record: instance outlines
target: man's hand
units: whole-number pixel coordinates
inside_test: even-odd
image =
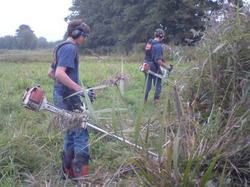
[[[161,66],[169,71],[169,72],[172,71],[173,67],[173,65],[166,66],[163,62],[162,60],[158,60],[157,63]]]
[[[88,96],[90,99],[91,103],[93,103],[94,99],[96,99],[95,95],[93,91],[94,90],[88,90],[88,93],[87,91]]]
[[[89,90],[88,89],[87,94],[91,102],[91,104],[94,100],[96,98],[94,93],[93,90]],[[83,88],[80,88],[79,91],[81,96],[85,98],[84,92]],[[89,86],[88,88],[90,88]]]
[[[170,72],[171,70],[172,72],[173,66],[173,65],[169,65],[169,67],[168,65],[166,69]]]

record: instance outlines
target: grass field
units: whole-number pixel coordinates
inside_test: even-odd
[[[153,89],[150,93],[148,104],[143,105],[143,83],[144,75],[138,70],[143,58],[143,54],[132,54],[128,56],[117,55],[102,57],[103,63],[95,56],[80,56],[80,77],[82,86],[91,86],[110,85],[107,89],[97,90],[96,99],[92,105],[87,102],[92,122],[110,132],[114,132],[118,135],[141,146],[143,150],[133,149],[127,145],[112,138],[90,129],[90,136],[89,147],[92,160],[89,165],[89,180],[92,185],[97,184],[104,186],[210,186],[228,186],[237,187],[250,185],[249,164],[250,146],[249,139],[250,109],[249,80],[250,76],[249,31],[249,10],[242,10],[238,8],[236,12],[229,12],[225,20],[220,23],[216,22],[202,34],[202,39],[194,47],[182,46],[172,46],[165,60],[167,64],[173,64],[174,68],[170,75],[169,79],[173,84],[163,83],[160,104],[153,106]],[[55,122],[54,115],[46,111],[34,112],[24,108],[22,104],[22,96],[26,89],[40,84],[48,100],[52,104],[52,93],[53,81],[47,77],[47,71],[51,61],[50,50],[44,51],[0,51],[0,80],[1,84],[0,95],[0,186],[73,186],[72,180],[62,180],[62,175],[60,154],[62,150],[63,133]],[[147,149],[159,155],[157,160],[147,154]]]
[[[174,65],[174,69],[171,73],[169,79],[175,86],[165,82],[162,86],[161,103],[157,106],[153,105],[153,90],[151,90],[147,106],[143,104],[143,86],[144,74],[139,71],[140,59],[140,54],[137,61],[134,55],[131,60],[121,56],[103,57],[104,63],[100,63],[96,57],[81,56],[80,69],[81,84],[85,86],[98,86],[118,81],[117,86],[110,86],[105,89],[97,90],[95,102],[91,106],[95,111],[112,109],[110,113],[97,113],[98,118],[106,119],[94,121],[94,123],[109,132],[114,132],[118,135],[132,142],[136,142],[146,150],[154,151],[161,158],[156,162],[143,151],[134,150],[125,144],[94,130],[90,129],[90,139],[89,144],[91,160],[89,167],[89,181],[93,184],[119,186],[136,185],[176,186],[180,185],[192,186],[196,183],[204,184],[212,181],[228,180],[223,173],[226,165],[223,154],[229,153],[233,155],[247,149],[247,145],[239,143],[242,147],[234,152],[230,149],[223,152],[218,167],[215,174],[211,173],[222,147],[218,144],[220,133],[228,135],[227,129],[238,125],[230,122],[225,127],[220,113],[214,113],[213,119],[204,129],[204,124],[198,124],[203,121],[201,110],[192,114],[194,110],[189,108],[186,100],[188,91],[186,84],[194,84],[186,79],[189,75],[195,75],[196,67],[195,63],[186,63],[179,61],[168,61]],[[52,104],[53,81],[46,75],[50,63],[48,58],[47,62],[38,62],[20,63],[0,62],[0,78],[1,82],[0,99],[0,182],[1,186],[73,186],[72,180],[62,180],[61,160],[60,156],[62,149],[63,133],[59,127],[53,127],[52,122],[55,115],[46,111],[36,112],[25,109],[22,105],[22,97],[26,89],[37,85],[41,86],[48,101]],[[247,132],[248,128],[245,124],[250,120],[243,113],[240,132]],[[122,69],[124,74],[123,79],[119,81]],[[116,111],[123,107],[126,111]],[[19,56],[26,52],[20,50]],[[230,145],[230,141],[221,140]],[[192,177],[193,182],[187,179]]]
[[[49,102],[52,103],[53,81],[46,75],[51,62],[18,63],[3,62],[0,63],[1,93],[0,104],[1,102],[1,123],[0,127],[1,131],[1,172],[2,176],[0,180],[2,184],[8,184],[17,185],[35,183],[36,181],[28,181],[30,176],[39,183],[43,175],[60,181],[60,154],[63,138],[63,133],[58,129],[47,132],[48,127],[50,124],[54,115],[46,111],[38,112],[31,111],[22,107],[22,96],[26,89],[37,85],[41,86]],[[104,63],[102,64],[96,59],[92,57],[83,57],[80,66],[80,74],[81,82],[85,87],[90,86],[96,86],[117,80],[116,76],[120,74],[122,66],[126,78],[123,83],[124,94],[122,98],[119,91],[120,86],[112,86],[103,90],[98,90],[93,107],[96,110],[111,108],[127,108],[127,112],[117,112],[115,118],[111,120],[100,120],[97,124],[112,132],[116,131],[119,136],[128,138],[131,143],[135,141],[133,132],[134,128],[133,123],[137,117],[143,101],[143,88],[144,74],[139,71],[140,59],[136,62],[126,62],[126,59],[121,57],[107,58],[103,57]],[[98,175],[109,170],[114,173],[124,158],[132,149],[120,142],[107,138],[103,141],[104,136],[90,129],[91,134],[90,143],[90,148],[91,156],[93,161],[90,165],[90,172],[98,179]],[[153,107],[153,95],[154,89],[150,93],[148,106],[143,106],[143,116],[157,115],[157,107]],[[169,87],[168,83],[163,83],[163,102],[167,91]],[[102,116],[110,119],[114,113],[107,113]],[[149,148],[156,152],[156,148],[152,142]],[[103,171],[100,173],[95,173],[97,169]],[[141,123],[147,123],[147,119],[141,121]],[[174,81],[172,76],[171,81]]]

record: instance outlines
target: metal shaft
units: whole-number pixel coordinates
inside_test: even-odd
[[[94,125],[87,122],[87,126],[88,126],[98,131],[110,136],[119,140],[133,147],[138,149],[143,150],[143,148],[142,147],[135,144],[125,139],[114,134],[108,132]],[[158,156],[157,154],[151,151],[147,151],[149,154],[157,158]]]
[[[148,74],[149,73],[159,78],[160,78],[165,82],[167,82],[174,86],[174,83],[170,81],[165,77],[150,70],[148,70]]]
[[[135,144],[125,139],[114,134],[110,133],[99,127],[88,122],[83,122],[84,124],[85,125],[102,133],[112,137],[131,146],[137,149],[139,149],[143,151],[143,149],[142,147]],[[60,114],[69,116],[69,117],[73,115],[69,112],[69,111],[61,109],[47,102],[45,102],[46,104],[41,106],[40,109],[40,110],[44,109],[57,114]],[[151,151],[147,151],[147,153],[157,158],[158,158],[158,154],[155,153]],[[45,97],[44,99],[46,99]]]

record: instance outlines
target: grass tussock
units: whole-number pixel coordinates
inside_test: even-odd
[[[249,80],[250,59],[249,52],[250,41],[249,24],[249,10],[236,8],[234,11],[224,14],[225,18],[221,23],[216,22],[202,34],[202,39],[195,47],[189,48],[192,52],[181,53],[178,47],[176,53],[176,62],[178,63],[185,59],[190,59],[187,63],[193,65],[179,80],[181,86],[176,85],[172,92],[171,107],[166,101],[163,110],[171,110],[171,114],[166,116],[165,123],[160,124],[166,127],[165,132],[167,146],[160,152],[165,152],[162,156],[163,161],[159,163],[159,166],[156,171],[152,171],[152,163],[137,163],[140,167],[144,175],[145,184],[151,185],[162,186],[166,185],[202,186],[208,185],[217,186],[229,185],[236,186],[249,185],[249,155],[250,151],[249,136],[249,125],[250,104],[249,91],[250,87]],[[173,169],[170,173],[168,162],[173,162]],[[157,172],[161,177],[154,181]],[[169,120],[173,115],[176,115],[175,119]]]

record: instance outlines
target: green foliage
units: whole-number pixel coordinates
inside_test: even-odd
[[[66,18],[70,20],[77,18],[82,18],[91,28],[91,34],[89,38],[86,42],[86,46],[91,48],[104,47],[108,50],[110,46],[114,46],[127,54],[131,51],[132,45],[140,43],[145,43],[149,38],[153,37],[153,33],[156,28],[162,27],[166,32],[165,42],[170,42],[178,44],[186,43],[185,39],[191,37],[190,29],[200,30],[204,30],[207,22],[209,21],[208,16],[209,11],[211,15],[215,10],[219,9],[219,2],[210,0],[202,1],[193,0],[191,1],[176,1],[172,0],[166,1],[163,0],[153,1],[146,0],[142,1],[137,0],[133,1],[116,1],[106,0],[102,1],[94,0],[74,0],[71,8],[72,14]],[[194,40],[200,39],[197,36]]]
[[[42,37],[41,37],[39,38],[38,39],[38,48],[42,49],[47,48],[51,47],[50,46],[49,43],[48,43],[46,38]]]
[[[16,42],[16,38],[13,36],[3,36],[5,37],[0,37],[0,49],[15,49],[17,46]]]
[[[247,169],[238,164],[239,159],[246,164],[244,160],[249,150],[246,145],[249,138],[247,123],[249,122],[249,90],[249,55],[248,51],[249,43],[249,30],[247,24],[249,21],[249,11],[246,9],[236,9],[232,8],[231,11],[224,14],[224,19],[220,24],[216,23],[204,33],[203,39],[192,50],[192,59],[189,63],[194,63],[194,68],[185,74],[182,82],[185,86],[182,94],[183,99],[188,101],[186,105],[186,110],[194,115],[194,116],[202,125],[201,133],[203,137],[200,145],[204,143],[204,146],[208,145],[212,146],[206,152],[208,154],[212,152],[214,153],[219,150],[220,145],[225,146],[218,158],[222,169],[225,162],[230,159],[234,168],[241,170],[239,178],[236,177],[231,173],[230,179],[239,180],[244,180],[247,174],[245,172]],[[224,169],[223,173],[228,172],[232,172],[228,169]],[[203,181],[203,185],[207,182]],[[204,142],[206,139],[207,143]]]
[[[18,28],[20,29],[17,29],[16,34],[17,38],[16,36],[17,45],[18,49],[33,49],[37,48],[37,44],[38,44],[37,38],[31,29],[28,25],[22,25]]]
[[[47,126],[52,116],[43,114],[39,115],[23,109],[21,103],[22,95],[28,86],[40,84],[39,82],[43,83],[43,79],[47,76],[40,76],[36,72],[36,76],[34,76],[34,69],[42,70],[39,66],[39,64],[29,64],[25,65],[21,64],[16,65],[14,64],[0,63],[1,84],[0,97],[0,109],[1,113],[0,128],[1,139],[0,140],[0,158],[1,162],[0,171],[0,182],[1,186],[19,186],[24,183],[24,180],[31,174],[37,174],[42,171],[41,168],[43,168],[43,175],[46,176],[52,175],[54,169],[60,170],[58,165],[60,161],[59,146],[61,146],[62,137],[57,134],[58,132],[47,134],[46,130]],[[46,85],[44,87],[46,91]]]
[[[249,100],[247,101],[249,87],[246,82],[249,78],[249,61],[250,57],[248,52],[249,40],[248,41],[249,35],[247,25],[249,18],[249,13],[245,12],[241,17],[239,22],[239,14],[235,17],[236,12],[224,15],[227,17],[219,26],[217,23],[206,32],[203,39],[198,46],[194,49],[193,54],[203,54],[194,58],[200,63],[196,63],[197,70],[195,67],[189,74],[197,74],[188,85],[186,90],[189,95],[190,102],[197,101],[197,110],[199,110],[203,107],[211,108],[213,104],[227,110],[239,103],[244,104],[239,107],[244,108],[249,105]],[[204,118],[207,118],[209,113],[204,114]],[[216,30],[216,34],[215,36],[214,30]],[[195,71],[200,69],[202,71]]]
[[[196,140],[190,156],[188,162],[186,169],[184,173],[183,180],[183,185],[186,186],[187,186],[188,179],[188,175],[190,174],[191,167],[193,163],[193,157],[195,150],[197,147],[196,148],[198,141],[198,137]]]
[[[47,70],[51,63],[5,63],[1,62],[0,74],[1,82],[3,82],[0,92],[1,97],[0,100],[1,121],[0,125],[1,143],[1,167],[0,171],[1,177],[0,181],[1,185],[7,183],[15,185],[26,184],[34,185],[39,183],[43,184],[43,177],[58,183],[68,183],[60,180],[61,171],[60,160],[60,154],[63,135],[56,129],[47,133],[47,129],[51,121],[53,115],[45,112],[39,113],[29,111],[21,106],[21,97],[27,87],[31,87],[37,85],[41,85],[49,101],[52,102],[52,87],[53,83],[47,76]],[[120,160],[118,155],[122,154],[126,149],[122,145],[116,142],[108,143],[104,142],[113,142],[108,138],[102,137],[100,139],[93,134],[90,144],[93,159],[97,165],[91,165],[90,168],[95,174],[98,180],[103,177],[103,172],[100,173],[94,168],[103,165],[102,161],[106,160],[110,163],[108,168],[104,167],[104,172],[108,169],[114,171]],[[107,64],[103,73],[94,75],[94,78],[92,72],[96,71],[100,67],[98,62],[90,63],[86,60],[85,63],[81,63],[81,74],[84,74],[82,81],[84,83],[88,82],[89,86],[99,85],[97,81],[107,79],[112,74],[116,75],[117,71],[115,68],[110,68],[113,64]],[[114,90],[111,94],[115,97],[110,97],[109,93],[110,89],[105,91],[100,91],[96,94],[99,99],[95,102],[94,110],[99,105],[101,109],[104,107],[110,107],[119,110],[120,104],[115,98],[120,98],[119,94]],[[118,134],[127,138],[127,133],[131,131],[129,126],[126,122],[123,112],[113,111],[114,118],[113,122]],[[103,121],[100,125],[112,132],[113,128],[107,125]],[[127,64],[129,70],[133,64]],[[143,76],[139,72],[137,78]],[[128,132],[122,132],[127,129],[128,127]],[[99,141],[105,138],[105,141]],[[136,73],[138,71],[136,66]],[[140,80],[138,83],[142,83]]]
[[[208,169],[205,173],[201,180],[200,186],[203,187],[204,187],[208,180],[215,165],[219,155],[220,155],[221,149],[222,151],[223,146],[221,146],[219,150],[214,159],[210,165]]]
[[[59,41],[53,42],[47,42],[46,38],[43,37],[37,38],[34,33],[31,29],[30,26],[26,25],[22,24],[24,25],[20,25],[18,29],[16,31],[16,36],[8,36],[0,37],[0,49],[9,50],[15,49],[26,50],[34,50],[38,48],[41,49],[46,49],[55,47]],[[1,50],[0,52],[1,54]]]

